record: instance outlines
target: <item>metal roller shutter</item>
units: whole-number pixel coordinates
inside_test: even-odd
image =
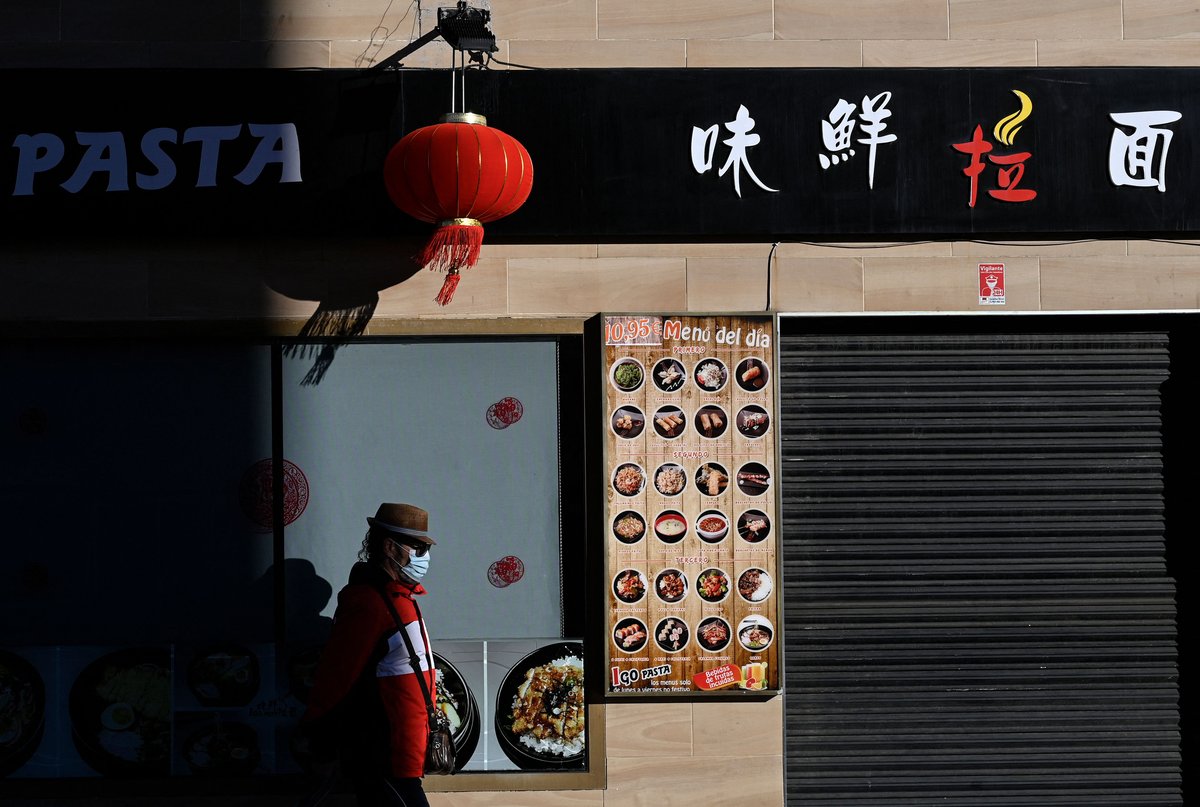
[[[784,546],[786,786],[789,807],[836,805],[1173,805],[1182,803],[1174,585],[1165,564],[1160,388],[1169,375],[1167,333],[797,333],[794,327],[780,340]]]

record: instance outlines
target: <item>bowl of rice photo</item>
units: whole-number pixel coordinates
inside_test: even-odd
[[[560,642],[539,648],[524,657],[511,668],[502,681],[498,690],[495,712],[496,736],[505,755],[522,770],[585,768],[586,742],[583,647],[580,642]]]

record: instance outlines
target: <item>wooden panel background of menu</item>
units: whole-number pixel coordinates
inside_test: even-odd
[[[776,502],[778,495],[776,392],[776,350],[773,319],[768,316],[660,316],[669,326],[661,344],[603,344],[605,377],[606,559],[608,609],[607,662],[609,693],[700,693],[692,676],[730,664],[742,669],[753,662],[766,663],[759,692],[779,689],[780,589],[776,550],[779,528]],[[771,644],[754,652],[739,644],[738,629],[746,617],[766,617],[772,629]],[[681,569],[689,582],[685,597],[677,603],[665,603],[655,594],[656,575],[667,569]],[[697,577],[710,567],[723,570],[729,579],[729,592],[720,603],[705,602],[697,592]],[[708,617],[723,617],[730,625],[730,641],[722,651],[702,647],[695,630]],[[752,567],[766,571],[772,582],[768,597],[753,603],[738,594],[738,578]],[[647,593],[636,604],[619,601],[613,588],[616,577],[629,568],[643,573]],[[682,540],[668,545],[655,536],[654,521],[666,509],[684,514],[688,528]],[[655,640],[661,621],[680,618],[688,627],[688,643],[675,653],[661,648]],[[724,539],[714,543],[703,541],[695,529],[698,515],[713,509],[725,515],[730,527]],[[723,465],[731,480],[723,492],[713,497],[697,485],[696,471],[707,462]],[[662,391],[654,382],[655,367],[663,359],[675,359],[683,365],[686,380],[678,391]],[[687,485],[681,493],[669,497],[656,490],[654,482],[658,467],[671,463],[682,466]],[[637,652],[625,652],[614,634],[619,622],[632,618],[642,621],[649,635]],[[641,514],[647,526],[642,539],[630,545],[618,539],[613,522],[627,509]],[[738,529],[739,516],[753,509],[765,513],[770,526],[766,538],[754,543],[741,539]],[[613,483],[617,469],[628,462],[640,466],[646,478],[643,489],[632,497],[620,494]],[[643,369],[643,383],[634,391],[621,391],[613,380],[613,366],[633,358]],[[704,391],[695,381],[698,366],[715,359],[726,367],[727,381],[716,392]],[[653,428],[656,415],[663,407],[678,407],[685,417],[685,429],[675,437],[663,437]],[[769,485],[764,492],[743,491],[737,483],[738,471],[749,463],[758,463],[770,473]],[[763,433],[748,437],[738,429],[737,414],[745,407],[759,407],[770,418]],[[756,359],[765,367],[766,383],[751,392],[736,383],[739,364]],[[640,434],[628,439],[613,426],[620,409],[635,407],[646,419]],[[725,431],[712,439],[704,434],[697,416],[701,407],[717,406],[724,413]],[[676,322],[690,338],[672,338]],[[717,343],[718,334],[737,335],[731,343]],[[657,669],[656,677],[642,680],[641,672]],[[608,316],[618,320],[642,319],[641,315]],[[716,691],[745,691],[741,686]]]

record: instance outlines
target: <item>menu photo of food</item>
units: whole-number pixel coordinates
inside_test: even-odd
[[[667,653],[676,653],[686,648],[689,642],[690,634],[689,627],[682,617],[675,616],[662,619],[657,624],[655,631],[655,642],[659,649]]]
[[[763,360],[757,357],[744,359],[736,366],[735,376],[738,386],[749,392],[756,392],[763,389],[767,384],[769,377],[769,369]]]
[[[323,646],[318,644],[308,644],[291,648],[285,664],[287,686],[289,695],[301,704],[306,704],[309,693],[314,685],[316,673]]]
[[[706,510],[699,515],[696,521],[696,532],[702,541],[709,544],[721,543],[729,533],[729,523],[724,513],[718,510]]]
[[[645,622],[638,618],[628,617],[618,621],[612,633],[613,643],[617,649],[623,653],[636,653],[644,647],[647,641],[648,633]]]
[[[674,358],[665,358],[658,361],[653,367],[653,381],[656,387],[663,392],[671,393],[680,390],[685,384],[687,380],[687,373],[682,363]]]
[[[654,482],[656,490],[664,496],[672,497],[681,494],[687,485],[687,476],[681,466],[675,463],[666,463],[661,465],[656,469]]]
[[[772,589],[772,580],[770,574],[762,568],[756,567],[750,567],[741,572],[738,577],[737,588],[740,597],[748,603],[759,603],[764,601],[770,596]]]
[[[769,619],[760,615],[751,615],[742,619],[738,626],[738,641],[746,650],[757,652],[765,650],[772,642],[774,638],[774,628]]]
[[[695,587],[698,597],[706,603],[721,603],[728,597],[730,590],[730,580],[725,571],[719,568],[707,568],[697,575]]]
[[[200,712],[175,712],[174,727],[176,739],[176,772],[203,777],[229,777],[250,775],[258,771],[262,761],[262,753],[258,731],[246,722],[236,713],[225,713],[216,710]]]
[[[711,440],[719,438],[725,434],[729,421],[728,415],[720,405],[710,404],[701,407],[697,410],[694,419],[696,430],[701,437],[707,440]]]
[[[698,625],[696,633],[697,642],[706,653],[717,653],[726,649],[732,640],[732,630],[728,621],[720,616],[713,616],[702,620]]]
[[[636,463],[629,462],[618,465],[613,475],[612,482],[614,490],[623,497],[636,497],[644,489],[646,482],[646,477],[644,469]]]
[[[747,462],[738,469],[736,479],[739,490],[745,495],[754,497],[765,495],[771,483],[771,473],[761,462]]]
[[[655,432],[662,438],[673,440],[680,437],[686,430],[687,420],[682,410],[676,406],[664,406],[655,411],[653,420]]]
[[[764,511],[757,509],[748,509],[739,515],[737,525],[737,531],[742,540],[751,544],[759,544],[766,540],[771,531],[771,522],[769,517]]]
[[[630,545],[640,542],[646,534],[646,520],[639,512],[632,510],[623,510],[618,513],[613,521],[612,529],[614,537],[622,544]]]
[[[728,380],[728,370],[723,361],[713,358],[706,358],[697,363],[695,371],[695,377],[697,385],[702,391],[710,393],[718,392],[724,388]]]
[[[677,603],[684,599],[688,592],[688,580],[684,573],[678,568],[668,568],[659,572],[655,577],[654,588],[655,596],[664,603]]]
[[[456,754],[456,770],[462,770],[472,757],[482,734],[480,711],[476,698],[462,671],[442,655],[434,651],[433,655],[436,674],[436,696],[437,707],[444,715],[450,728]]]
[[[637,569],[627,568],[618,573],[613,581],[613,594],[620,603],[631,604],[641,601],[646,594],[647,588],[645,576]]]
[[[261,681],[260,661],[253,651],[239,644],[227,643],[200,649],[193,654],[187,665],[186,678],[188,688],[200,705],[216,707],[239,707],[247,705],[258,693]]]
[[[640,361],[632,358],[624,358],[613,364],[611,371],[611,381],[620,392],[629,393],[636,391],[642,387],[644,380],[644,368]]]
[[[663,544],[675,544],[684,539],[688,527],[686,517],[680,512],[676,510],[665,510],[656,517],[654,525],[655,538]]]
[[[770,416],[762,406],[751,404],[741,408],[736,417],[736,424],[738,432],[747,438],[756,439],[767,433],[770,423]]]
[[[729,472],[723,464],[716,462],[705,462],[698,467],[696,473],[696,480],[697,488],[703,496],[716,497],[724,493],[730,481]]]
[[[613,431],[620,439],[629,440],[639,437],[643,432],[645,424],[645,415],[637,406],[625,406],[614,411],[611,421]]]

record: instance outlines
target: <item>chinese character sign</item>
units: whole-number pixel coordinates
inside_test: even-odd
[[[981,176],[991,166],[995,166],[995,188],[989,188],[987,194],[998,201],[1014,203],[1027,202],[1036,198],[1037,192],[1032,189],[1019,187],[1025,172],[1025,165],[1033,155],[1028,151],[1011,151],[1007,153],[994,153],[996,146],[984,138],[981,125],[976,124],[970,141],[952,144],[954,149],[969,156],[969,163],[961,172],[970,180],[968,205],[974,209],[976,205]],[[1012,147],[1017,134],[1031,114],[1033,105],[1029,95],[1019,90],[1012,90],[1020,102],[1020,109],[997,122],[993,129],[994,138],[1003,146]]]
[[[1133,129],[1132,133],[1120,128],[1114,128],[1109,153],[1109,174],[1113,184],[1140,187],[1156,187],[1161,192],[1166,192],[1165,175],[1168,151],[1173,137],[1173,131],[1165,126],[1180,120],[1183,116],[1179,111],[1160,110],[1125,113],[1113,113],[1109,116],[1117,125]]]
[[[754,168],[755,157],[771,152],[771,166],[788,165],[789,152],[813,143],[818,148],[817,163],[823,173],[865,176],[865,193],[873,193],[882,174],[889,189],[913,189],[911,167],[906,177],[901,166],[915,161],[896,150],[902,141],[908,145],[909,153],[928,152],[926,162],[916,159],[919,176],[950,182],[955,174],[967,180],[963,198],[968,208],[976,208],[982,200],[996,211],[1036,200],[1043,191],[1029,171],[1035,164],[1034,143],[1026,128],[1035,111],[1034,95],[1024,89],[1008,89],[1017,102],[1016,107],[993,121],[966,121],[968,136],[948,143],[960,162],[937,156],[938,143],[910,136],[903,131],[918,122],[910,115],[898,126],[895,111],[926,110],[925,100],[912,94],[874,87],[862,95],[832,98],[822,115],[808,118],[806,109],[784,111],[777,105],[768,106],[761,121],[751,116],[748,104],[739,104],[731,120],[691,128],[690,154],[692,169],[703,176],[719,165],[715,176],[731,180],[733,196],[744,198],[743,175],[764,193],[788,193],[802,198],[804,204],[821,203],[820,195],[833,187],[842,195],[850,189],[803,180],[788,183],[775,176],[769,186]],[[1114,187],[1153,188],[1165,193],[1168,155],[1183,114],[1180,110],[1160,109],[1103,113],[1114,123],[1104,159],[1094,159],[1087,169],[1090,176],[1075,181],[1070,191],[1089,186],[1085,179],[1107,175]],[[1073,156],[1084,149],[1081,137],[1098,134],[1096,127],[1080,131],[1078,121],[1092,118],[1043,120],[1042,127],[1058,126],[1057,132],[1042,134],[1049,139],[1057,135],[1070,138],[1068,148]],[[781,120],[802,120],[799,138],[779,138],[776,133]],[[1060,177],[1063,149],[1051,147],[1052,177]],[[1058,189],[1052,204],[1067,204],[1070,194]],[[856,163],[866,169],[861,174],[847,173],[846,167]],[[1047,106],[1061,111],[1063,100],[1051,98]],[[914,194],[895,196],[901,206]],[[894,158],[880,163],[880,154],[891,152]]]
[[[822,169],[826,170],[855,156],[857,152],[851,146],[852,136],[856,125],[860,125],[861,131],[865,136],[853,141],[868,147],[868,188],[873,189],[878,145],[894,143],[899,137],[893,133],[884,133],[887,128],[886,120],[893,113],[887,108],[893,93],[884,91],[873,97],[863,96],[858,120],[852,118],[857,106],[840,98],[825,120],[821,120],[822,140],[827,153],[821,153],[818,158]]]
[[[734,120],[724,123],[727,130],[732,133],[731,137],[720,142],[729,147],[727,158],[717,175],[723,177],[732,165],[734,189],[738,197],[742,196],[740,179],[743,168],[756,185],[766,192],[777,192],[777,190],[766,186],[757,176],[749,164],[748,149],[759,144],[760,138],[758,134],[750,134],[756,123],[744,105],[740,105]],[[715,124],[703,130],[693,126],[691,149],[692,163],[697,173],[704,173],[711,169],[718,135],[718,128]]]

